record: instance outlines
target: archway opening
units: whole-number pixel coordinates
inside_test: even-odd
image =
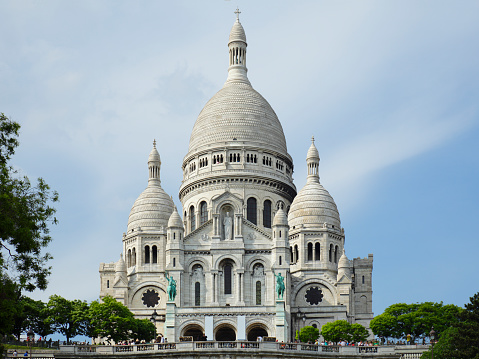
[[[248,333],[247,336],[247,340],[250,341],[257,341],[257,338],[260,337],[264,337],[268,336],[268,332],[261,326],[256,326],[252,328],[251,328]]]
[[[196,325],[191,325],[187,327],[184,332],[183,337],[187,337],[189,336],[193,337],[193,340],[196,341],[201,341],[205,340],[204,337],[203,329],[200,326]]]
[[[224,325],[226,326],[222,326],[217,329],[215,337],[216,341],[235,341],[236,339],[236,334],[234,329],[230,326]]]

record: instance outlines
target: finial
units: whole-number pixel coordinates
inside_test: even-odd
[[[314,140],[315,142],[314,137],[314,136],[312,136],[311,140],[314,145]]]
[[[236,10],[234,13],[236,14],[237,18],[238,22],[239,20],[239,15],[241,12],[240,13],[238,6]]]
[[[153,143],[153,147],[156,148],[156,139],[154,139]]]

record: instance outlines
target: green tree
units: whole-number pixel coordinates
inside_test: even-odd
[[[108,342],[118,342],[131,339],[139,339],[134,336],[139,335],[148,337],[148,330],[144,323],[135,319],[133,313],[125,306],[110,296],[105,296],[101,302],[95,301],[90,304],[89,315],[92,335],[106,338]],[[152,323],[149,323],[153,326],[153,338],[155,335],[156,329]],[[150,331],[152,327],[149,325]]]
[[[15,318],[19,310],[18,301],[19,296],[20,298],[21,293],[18,287],[8,276],[4,275],[0,273],[0,335],[4,336],[13,334],[15,321]]]
[[[406,339],[407,335],[410,334],[413,342],[420,338],[426,337],[433,325],[438,334],[442,332],[452,324],[456,322],[461,309],[454,305],[444,305],[442,303],[424,302],[426,303],[407,304],[403,303],[394,304],[385,309],[383,314],[375,317],[370,323],[370,327],[374,334],[381,337],[387,338]]]
[[[368,331],[365,327],[358,323],[353,323],[355,324],[352,324],[350,329],[351,339],[352,342],[357,343],[362,341],[366,341],[369,336],[369,332]]]
[[[339,342],[343,340],[347,341],[351,341],[351,333],[350,335],[351,328],[351,324],[345,320],[339,320],[327,323],[322,326],[321,334],[326,341]]]
[[[315,328],[312,326],[304,326],[299,332],[299,340],[304,343],[313,342],[314,344],[315,340],[319,337],[319,329]]]
[[[134,319],[134,328],[132,332],[132,337],[141,341],[144,340],[148,342],[155,338],[156,336],[156,328],[154,324],[152,323],[147,319]]]
[[[67,339],[67,343],[70,343],[70,339],[78,335],[85,334],[88,321],[88,305],[86,302],[79,300],[69,300],[57,295],[52,295],[45,309],[45,313],[47,316],[47,322],[52,325],[52,328],[56,331],[64,335]]]
[[[434,347],[434,358],[439,359],[479,359],[479,293],[476,293],[465,306],[465,309],[459,313],[457,320],[453,325],[442,332],[439,336],[439,341]],[[427,351],[421,358],[431,358],[431,351]],[[436,324],[434,328],[436,331]]]
[[[13,280],[23,289],[31,291],[36,288],[45,289],[47,285],[47,277],[50,273],[50,269],[47,265],[47,261],[51,258],[51,254],[41,252],[51,241],[49,234],[49,225],[57,222],[54,216],[55,210],[50,204],[58,200],[58,194],[50,189],[43,179],[39,178],[35,187],[32,185],[27,177],[19,177],[9,162],[19,144],[18,137],[20,125],[8,118],[2,113],[0,117],[0,249],[0,271],[4,277],[6,272],[13,273]],[[0,288],[0,293],[5,289]]]

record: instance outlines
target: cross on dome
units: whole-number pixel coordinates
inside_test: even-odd
[[[239,20],[239,15],[241,12],[240,13],[238,6],[234,13],[236,14],[237,18],[238,22]]]
[[[314,145],[314,140],[315,142],[314,136],[312,136],[311,140]]]
[[[156,148],[156,139],[154,139],[153,143],[153,147]]]

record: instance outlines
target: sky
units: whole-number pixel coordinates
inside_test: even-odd
[[[47,250],[54,256],[48,289],[30,296],[45,301],[54,293],[69,299],[96,300],[100,292],[99,263],[118,261],[131,207],[148,182],[147,158],[155,138],[162,161],[161,172],[162,186],[181,209],[177,193],[182,179],[181,162],[187,152],[191,129],[204,104],[222,87],[227,77],[228,59],[227,43],[237,5],[248,42],[247,64],[249,81],[267,99],[280,119],[295,166],[294,180],[298,191],[306,181],[306,154],[313,134],[321,157],[320,170],[321,182],[335,199],[346,235],[346,254],[350,259],[374,254],[373,287],[373,310],[376,315],[393,303],[434,301],[463,306],[479,289],[478,274],[479,164],[479,1],[384,1],[194,1],[52,1],[0,0],[0,111],[21,124],[20,145],[11,163],[31,179],[42,177],[61,197],[56,207],[59,224],[51,228],[52,241]]]

